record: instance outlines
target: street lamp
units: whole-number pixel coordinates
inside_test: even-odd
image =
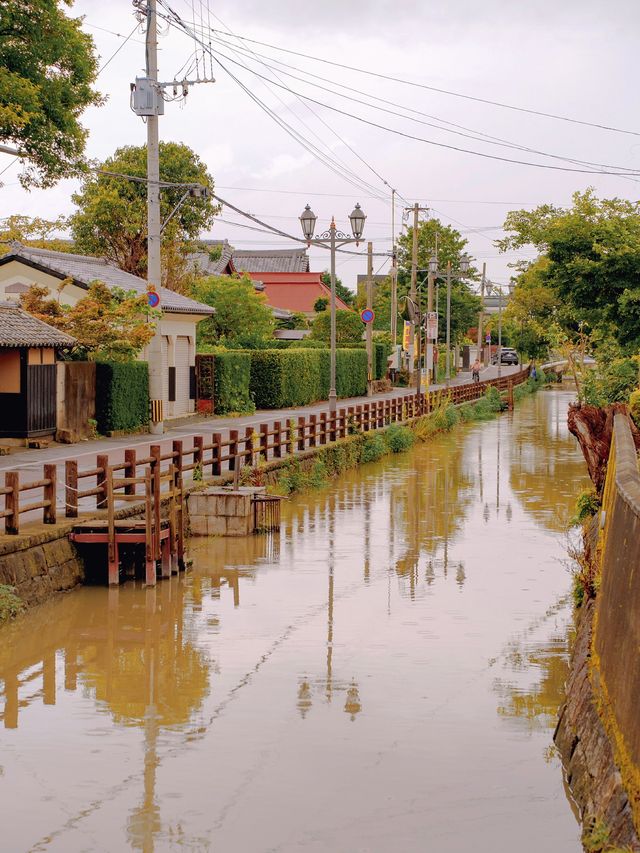
[[[451,336],[451,299],[452,277],[452,265],[450,260],[447,263],[445,272],[438,269],[438,261],[436,257],[431,257],[428,264],[429,278],[431,283],[436,277],[445,276],[446,278],[447,289],[446,296],[446,386],[448,387],[450,383],[451,373],[451,354],[450,350]],[[460,255],[458,265],[461,276],[466,276],[470,273],[471,259],[467,253]],[[427,353],[432,346],[428,339],[427,346]],[[432,356],[432,367],[435,367]]]
[[[330,306],[331,320],[330,375],[329,408],[330,414],[335,414],[337,406],[336,375],[336,289],[335,260],[336,248],[355,242],[357,246],[362,239],[366,217],[358,202],[349,216],[353,238],[338,230],[333,216],[328,230],[314,238],[317,218],[308,204],[299,218],[303,234],[308,246],[315,245],[330,249],[331,265],[330,269],[331,287],[331,302]]]

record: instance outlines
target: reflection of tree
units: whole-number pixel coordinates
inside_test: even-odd
[[[546,528],[555,531],[565,530],[573,512],[576,495],[582,484],[588,485],[584,461],[576,443],[566,427],[567,407],[572,397],[570,393],[548,389],[526,402],[532,408],[513,421],[513,427],[508,449],[511,489],[527,512]]]

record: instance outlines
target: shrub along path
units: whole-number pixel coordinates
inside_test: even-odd
[[[63,515],[64,497],[64,464],[66,460],[77,460],[79,469],[86,470],[95,467],[97,453],[108,455],[111,466],[124,461],[124,449],[135,448],[139,457],[145,456],[150,444],[160,444],[164,452],[170,450],[172,439],[183,439],[188,446],[190,437],[220,432],[226,438],[230,429],[243,429],[250,425],[258,430],[260,424],[277,420],[287,421],[300,415],[318,414],[328,411],[328,401],[323,401],[311,405],[285,409],[257,411],[250,415],[214,417],[194,417],[187,422],[174,426],[167,422],[166,431],[163,436],[153,436],[148,433],[92,440],[72,445],[54,444],[43,450],[16,450],[1,460],[0,471],[19,471],[22,483],[40,479],[43,463],[57,464],[58,477],[58,497],[59,515]],[[391,399],[411,393],[409,388],[396,388],[389,392],[376,395],[372,398],[361,397],[338,400],[338,409],[378,400]],[[482,381],[497,377],[497,366],[491,366],[482,371]],[[457,376],[450,384],[457,385],[471,382],[471,374],[464,373]],[[508,376],[518,372],[522,367],[502,366],[502,376]],[[30,512],[22,517],[23,522],[31,521]],[[432,390],[443,389],[444,384],[430,386]],[[33,521],[39,517],[41,513],[35,512]]]

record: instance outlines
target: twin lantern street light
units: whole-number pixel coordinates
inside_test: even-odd
[[[315,232],[317,217],[308,204],[299,218],[304,236],[308,245],[318,245],[330,248],[331,263],[330,267],[331,289],[331,301],[330,306],[331,322],[329,412],[335,415],[337,404],[336,377],[336,290],[335,259],[336,249],[344,245],[352,243],[358,244],[362,239],[366,217],[359,204],[356,204],[354,209],[349,216],[353,237],[349,236],[338,230],[333,216],[328,230],[315,237]]]

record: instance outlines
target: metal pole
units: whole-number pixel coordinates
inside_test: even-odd
[[[367,397],[373,396],[373,353],[372,324],[370,321],[366,326],[367,373]],[[367,247],[367,281],[366,290],[367,308],[372,310],[373,304],[373,246],[372,242],[368,242]]]
[[[499,320],[498,343],[498,378],[502,377],[501,376],[501,366],[502,344],[502,288],[503,287],[499,286]]]
[[[336,375],[336,282],[335,267],[336,245],[336,225],[333,216],[330,226],[331,270],[331,301],[330,305],[331,323],[330,354],[330,377],[329,408],[330,414],[335,414],[337,406]]]
[[[478,327],[478,358],[482,365],[484,363],[484,356],[485,352],[483,334],[483,321],[484,299],[485,287],[486,265],[485,261],[483,265],[481,285],[481,306],[479,314]]]
[[[392,235],[392,254],[391,277],[391,319],[390,328],[392,343],[394,350],[394,358],[395,356],[395,348],[397,344],[397,315],[398,311],[397,300],[397,276],[396,259],[395,236],[395,189],[392,189],[391,229]]]
[[[415,305],[417,302],[416,294],[417,290],[417,271],[418,249],[418,232],[419,210],[419,205],[416,201],[413,210],[412,256],[411,276],[410,283],[410,298]],[[410,343],[409,354],[409,373],[412,378],[415,369],[414,363],[416,348],[415,344],[416,332],[415,324],[413,324],[413,339]]]
[[[148,263],[147,280],[158,289],[161,285],[161,266],[160,237],[161,228],[160,213],[159,158],[159,118],[157,114],[147,116],[147,249]],[[163,434],[163,413],[162,409],[163,389],[162,340],[160,328],[156,327],[154,335],[148,346],[147,357],[149,368],[149,394],[151,402],[151,418],[150,430],[152,434]],[[147,9],[146,51],[147,59],[146,73],[149,79],[158,83],[156,0],[148,0]]]
[[[450,348],[451,326],[451,286],[452,282],[451,275],[451,262],[447,261],[447,295],[446,318],[446,386],[449,387],[451,375],[450,362]]]

